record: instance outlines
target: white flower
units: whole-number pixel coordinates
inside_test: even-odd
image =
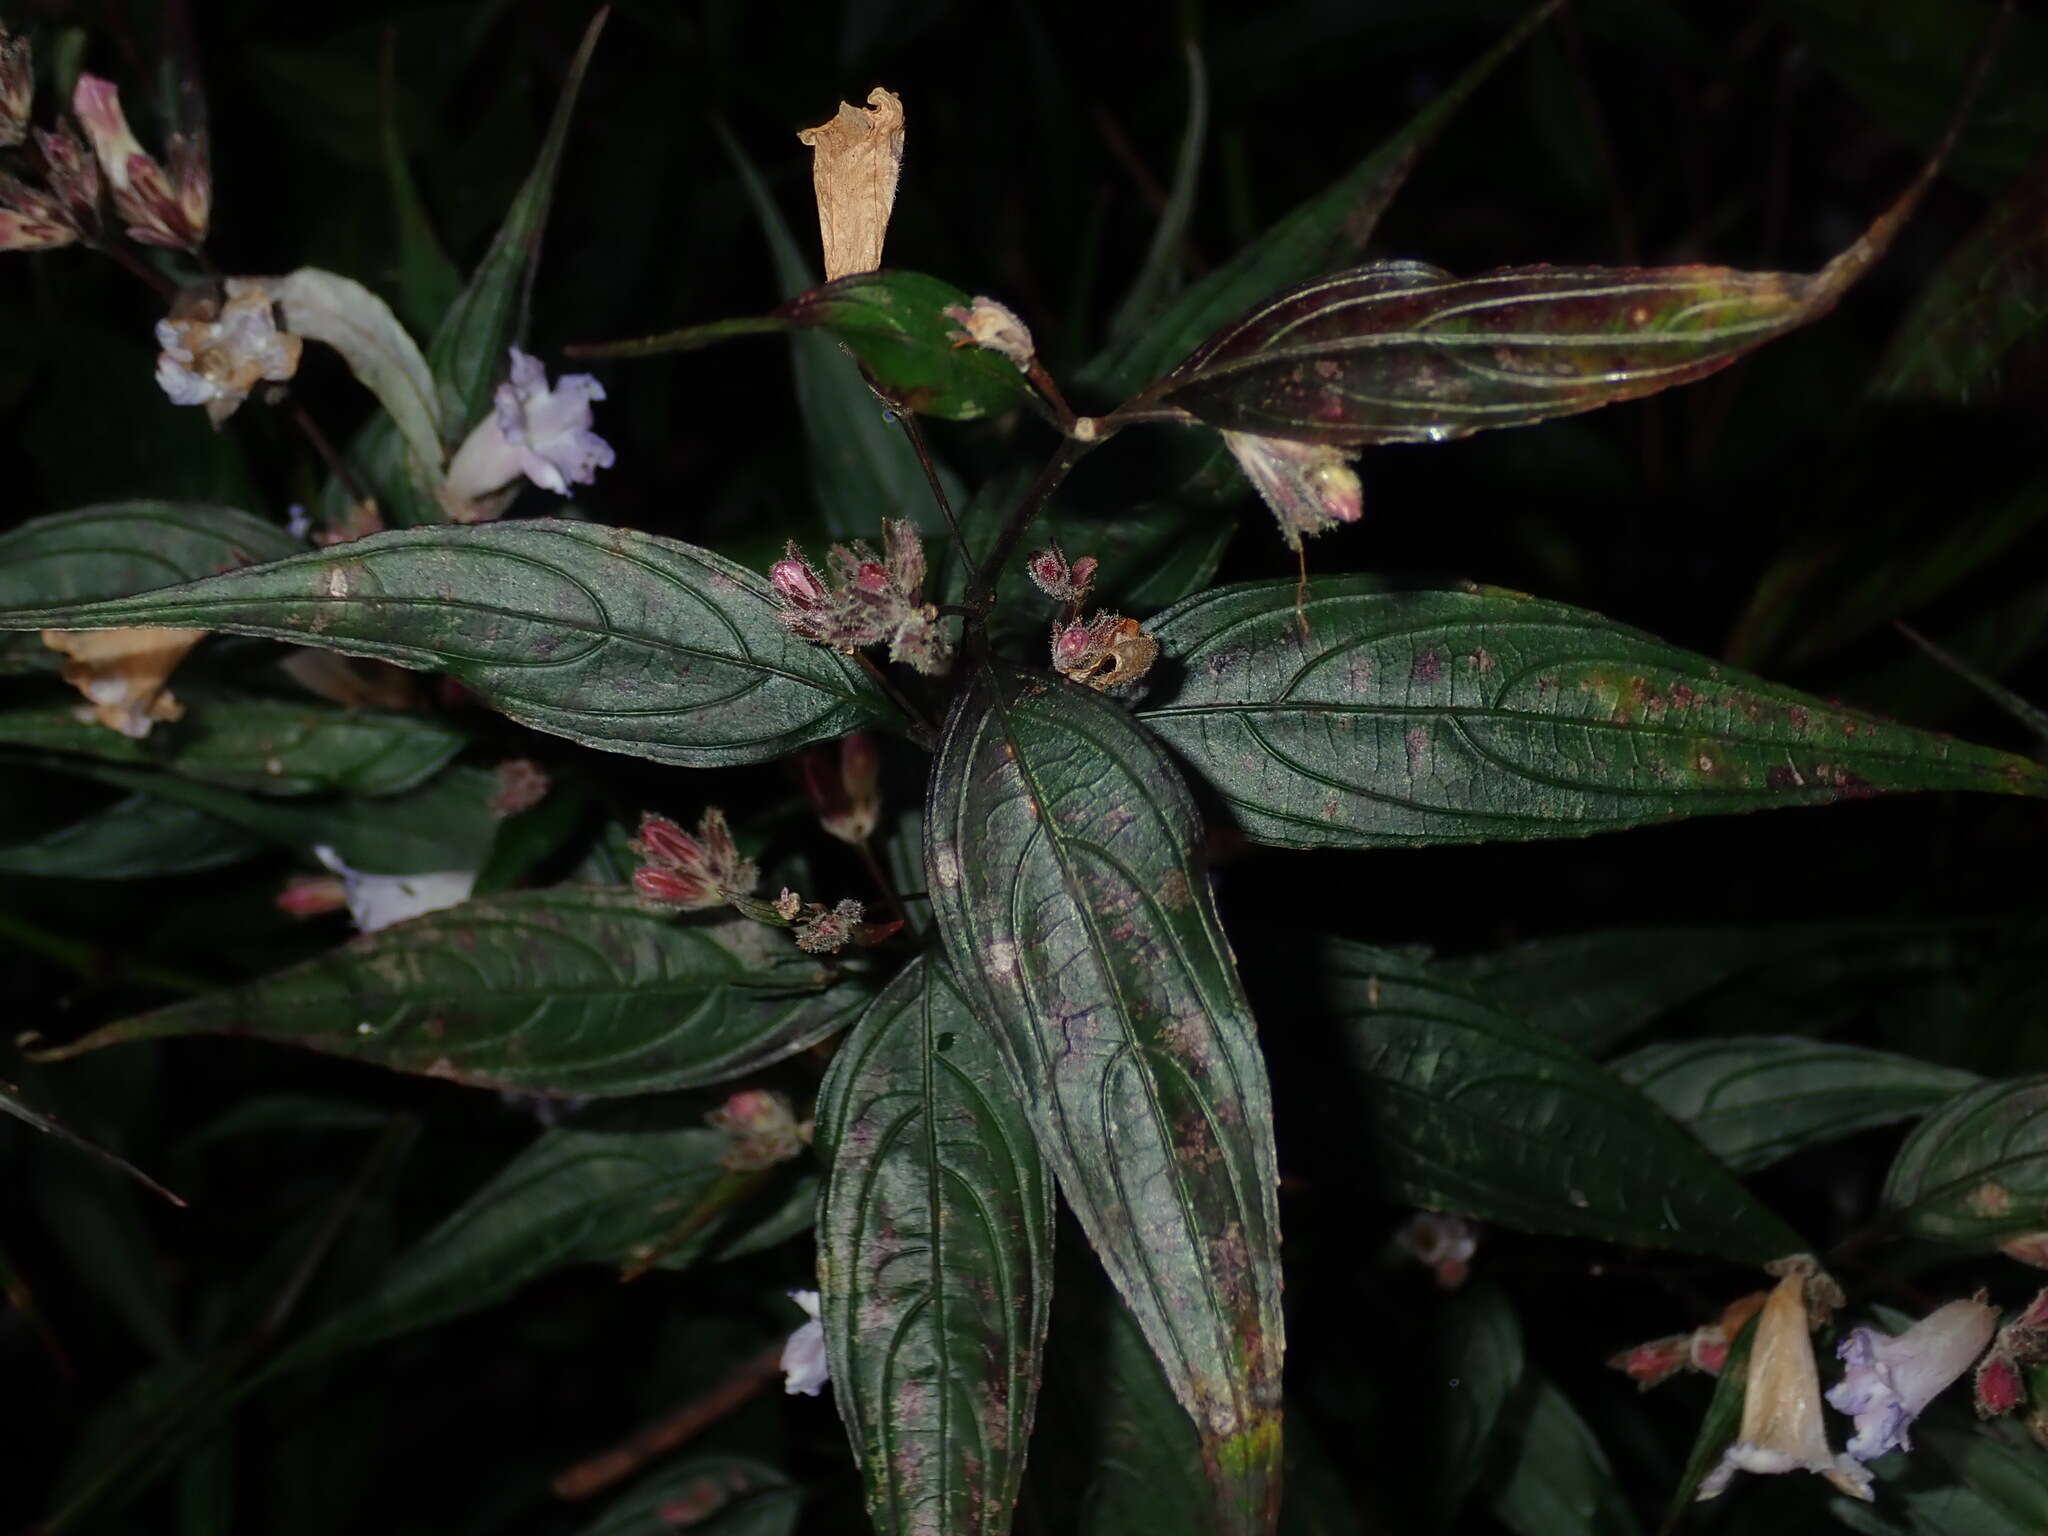
[[[226,286],[230,297],[214,316],[210,310],[190,318],[167,318],[156,323],[156,337],[162,350],[157,360],[156,381],[174,405],[203,405],[216,426],[237,409],[259,381],[287,381],[296,373],[302,349],[300,337],[279,330],[269,292],[253,280],[229,279]]]
[[[1998,1311],[1978,1300],[1957,1300],[1938,1308],[1896,1338],[1869,1327],[1856,1327],[1838,1344],[1838,1354],[1849,1366],[1842,1380],[1826,1394],[1828,1403],[1856,1419],[1856,1433],[1847,1444],[1848,1454],[1865,1462],[1894,1449],[1911,1450],[1908,1427],[1930,1401],[1957,1379],[1983,1353],[1992,1338]]]
[[[450,463],[442,497],[452,514],[472,519],[491,514],[476,504],[523,476],[543,488],[567,496],[570,484],[592,484],[597,469],[615,463],[614,449],[591,430],[591,403],[606,398],[602,385],[591,375],[565,375],[549,386],[542,362],[516,348],[510,349],[510,376],[495,392],[493,412],[465,440]]]
[[[366,935],[423,914],[456,906],[469,899],[476,879],[475,871],[448,871],[406,876],[364,874],[349,867],[332,847],[321,845],[312,850],[321,863],[343,879],[348,907],[359,931]]]
[[[785,1394],[817,1396],[829,1381],[829,1367],[822,1324],[819,1320],[820,1298],[817,1291],[793,1290],[788,1295],[811,1319],[791,1334],[784,1347],[780,1363],[786,1377]]]
[[[1751,1347],[1739,1437],[1700,1486],[1698,1499],[1711,1499],[1724,1491],[1737,1469],[1766,1475],[1804,1469],[1824,1476],[1842,1493],[1868,1502],[1872,1497],[1870,1473],[1856,1459],[1830,1451],[1823,1421],[1817,1366],[1809,1333],[1804,1274],[1786,1273],[1763,1307]]]

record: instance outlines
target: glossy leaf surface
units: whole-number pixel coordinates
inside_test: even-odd
[[[1919,1126],[1901,1147],[1887,1178],[1883,1202],[1914,1236],[1965,1245],[1988,1241],[2007,1234],[2048,1228],[2048,1075],[1989,1082],[1955,1098]]]
[[[1228,1530],[1270,1530],[1278,1495],[1280,1317],[1275,1171],[1269,1090],[1252,1020],[1212,903],[1190,796],[1166,757],[1112,700],[1038,674],[986,672],[955,706],[934,767],[926,827],[927,877],[942,935],[976,1014],[996,1026],[1006,1064],[1020,1083],[1040,1149],[1198,1430]]]
[[[716,554],[651,535],[564,521],[538,521],[397,531],[170,590],[96,604],[0,613],[3,628],[186,626],[262,635],[450,674],[516,721],[602,749],[697,767],[764,760],[886,717],[891,711],[851,660],[795,639],[776,621],[765,581]]]
[[[1718,1255],[1760,1263],[1805,1249],[1806,1245],[1661,1109],[1572,1048],[1434,975],[1426,962],[1411,954],[1330,940],[1322,963],[1342,996],[1358,1000],[1339,1014],[1338,1045],[1356,1075],[1363,1111],[1356,1143],[1361,1166],[1398,1201],[1520,1228]]]
[[[185,777],[257,793],[289,796],[331,791],[376,797],[413,790],[445,766],[467,741],[466,735],[419,716],[333,708],[257,697],[212,696],[180,688],[187,714],[178,722],[158,725],[147,739],[136,740],[75,716],[71,704],[0,711],[0,745],[72,753],[134,766],[158,766]]]
[[[646,909],[626,891],[566,887],[480,899],[367,935],[300,967],[102,1028],[74,1046],[77,1051],[135,1040],[218,1033],[251,1035],[475,1086],[554,1094],[617,1095],[652,1092],[724,1081],[781,1059],[849,1025],[867,998],[858,986],[836,986],[832,967],[795,949],[781,933],[740,919],[705,926]]]
[[[596,1519],[577,1528],[574,1536],[670,1536],[680,1528],[700,1536],[790,1536],[796,1529],[805,1493],[774,1468],[746,1457],[690,1457],[676,1464],[663,1464],[608,1504]]]
[[[908,409],[948,419],[967,420],[998,413],[1024,403],[1030,392],[1022,374],[1012,362],[992,351],[954,339],[965,335],[962,317],[946,315],[948,309],[966,310],[973,298],[958,288],[920,273],[884,270],[842,277],[788,303],[780,312],[797,325],[825,330],[848,347],[889,395]]]
[[[1635,1536],[1641,1529],[1621,1491],[1605,1451],[1568,1396],[1549,1378],[1533,1374],[1503,1417],[1499,1434],[1497,1477],[1491,1484],[1490,1508],[1499,1521],[1518,1536]]]
[[[440,400],[425,357],[385,302],[355,280],[315,268],[305,268],[263,282],[277,305],[284,329],[335,349],[361,384],[375,396],[405,443],[412,477],[423,486],[437,485],[441,477],[443,445]]]
[[[1977,1076],[1881,1051],[1802,1038],[1738,1036],[1651,1044],[1613,1061],[1610,1071],[1649,1097],[1737,1172],[1752,1172],[1811,1144],[1920,1115],[1978,1084]]]
[[[970,1011],[939,960],[928,956],[908,966],[873,1004],[835,1058],[819,1097],[817,1137],[830,1166],[818,1223],[820,1285],[834,1396],[863,1470],[870,1514],[879,1533],[943,1532],[995,1536],[1009,1529],[1031,1427],[1051,1293],[1052,1187],[989,1029]]]
[[[195,808],[139,793],[122,798],[100,810],[41,835],[0,846],[0,872],[17,875],[80,879],[125,880],[190,873],[217,868],[249,857],[265,847],[265,839]]]
[[[1356,847],[1581,835],[1685,816],[1821,803],[1893,790],[1952,789],[2048,794],[2048,771],[2029,761],[1866,716],[1754,678],[1577,608],[1497,590],[1402,591],[1360,575],[1313,581],[1299,610],[1293,581],[1222,588],[1184,601],[1151,626],[1171,669],[1140,711],[1145,722],[1226,799],[1244,831],[1259,841],[1294,847]]]

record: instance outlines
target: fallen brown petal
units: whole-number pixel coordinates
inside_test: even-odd
[[[901,98],[879,86],[869,93],[867,110],[842,102],[834,118],[817,127],[799,132],[798,141],[814,149],[813,176],[827,281],[879,268],[904,146],[904,114]]]
[[[131,738],[145,738],[156,723],[181,719],[185,709],[165,687],[168,677],[207,631],[188,629],[140,628],[77,632],[43,630],[43,644],[69,658],[61,677],[88,700],[90,719]]]

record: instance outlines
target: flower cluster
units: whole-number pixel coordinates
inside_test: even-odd
[[[632,874],[632,887],[645,899],[680,910],[708,910],[726,905],[735,897],[746,897],[760,879],[755,865],[739,856],[722,810],[710,807],[701,818],[694,838],[669,818],[644,814],[631,850],[645,862]]]
[[[614,449],[592,430],[592,403],[606,398],[602,384],[592,375],[564,375],[550,385],[541,361],[513,346],[508,377],[495,391],[493,409],[455,452],[439,494],[452,521],[481,521],[496,516],[503,504],[493,498],[523,476],[537,486],[567,496],[571,484],[593,484],[597,470],[615,463]]]
[[[196,251],[204,242],[210,214],[211,186],[204,135],[172,134],[168,142],[169,174],[134,138],[120,104],[118,89],[111,81],[82,73],[74,93],[73,106],[103,169],[116,213],[127,222],[127,234],[139,243]]]
[[[1717,1377],[1725,1363],[1730,1345],[1770,1296],[1770,1292],[1757,1291],[1731,1301],[1717,1319],[1692,1331],[1648,1341],[1613,1356],[1605,1363],[1629,1376],[1644,1392],[1681,1371],[1689,1369]]]
[[[223,285],[228,296],[224,305],[206,297],[180,302],[171,315],[156,324],[156,338],[161,349],[156,366],[156,382],[174,405],[202,405],[216,427],[232,415],[260,381],[283,382],[295,376],[301,358],[302,338],[279,329],[271,296],[256,279],[230,279]]]
[[[1106,610],[1087,619],[1053,627],[1051,642],[1052,669],[1069,679],[1099,691],[1119,691],[1140,682],[1159,654],[1158,642],[1144,632],[1136,620]]]
[[[778,616],[792,634],[850,655],[863,646],[888,643],[891,658],[930,676],[944,672],[950,660],[951,647],[934,608],[921,599],[926,565],[920,537],[906,520],[883,519],[884,554],[880,557],[863,541],[830,547],[825,561],[829,578],[811,565],[794,541],[768,575],[779,603]]]
[[[850,943],[873,944],[887,937],[897,929],[897,924],[874,926],[864,924],[864,905],[857,900],[843,899],[830,909],[819,903],[806,903],[795,891],[785,888],[772,906],[776,916],[791,929],[797,947],[807,953],[834,954]]]
[[[1223,431],[1222,441],[1278,519],[1283,538],[1290,548],[1300,551],[1303,539],[1343,523],[1354,522],[1362,516],[1362,486],[1344,453],[1333,446]]]
[[[1998,1330],[1990,1348],[1977,1368],[1974,1381],[1974,1399],[1978,1416],[1988,1418],[2010,1412],[2026,1402],[2025,1369],[2048,1359],[2048,1290],[2040,1291],[2021,1313]],[[2044,1430],[2030,1421],[2030,1428],[2040,1437]],[[2039,1409],[2032,1417],[2039,1420]]]

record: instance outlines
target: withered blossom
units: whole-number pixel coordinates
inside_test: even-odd
[[[1362,516],[1362,486],[1344,451],[1330,446],[1223,430],[1222,441],[1277,518],[1284,541],[1291,549],[1300,550],[1303,539],[1344,523],[1357,521]]]
[[[252,279],[227,279],[227,301],[217,306],[210,298],[181,306],[155,326],[160,351],[156,367],[156,382],[173,404],[204,407],[211,422],[217,426],[232,415],[260,382],[285,382],[295,375],[302,355],[302,338],[279,329],[273,299],[261,283]]]
[[[1140,682],[1160,653],[1157,641],[1144,632],[1138,621],[1106,610],[1085,620],[1053,628],[1051,643],[1052,669],[1069,679],[1099,691],[1116,692]]]
[[[1035,358],[1035,344],[1029,330],[1017,315],[999,302],[986,296],[975,296],[968,306],[950,306],[941,311],[944,317],[956,321],[961,328],[948,334],[955,347],[972,346],[993,352],[1007,359],[1021,372],[1029,373]]]
[[[879,86],[868,94],[866,110],[842,101],[834,117],[815,128],[798,132],[799,142],[813,149],[813,178],[826,281],[879,268],[895,195],[905,137],[903,105],[899,97]]]
[[[176,721],[184,716],[184,707],[166,688],[168,677],[207,631],[190,629],[136,628],[92,631],[42,631],[42,643],[68,658],[60,675],[86,699],[78,714],[134,740],[147,737],[155,724]]]

